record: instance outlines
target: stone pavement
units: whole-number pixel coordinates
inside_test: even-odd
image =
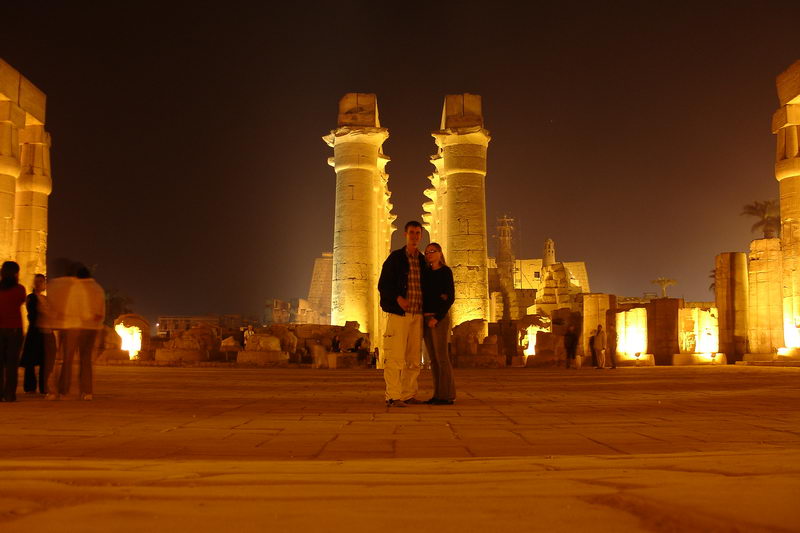
[[[58,526],[61,531],[140,531],[144,528],[178,531],[529,531],[800,531],[800,369],[753,367],[662,367],[572,371],[523,369],[461,370],[457,372],[458,400],[455,406],[418,406],[389,410],[382,403],[382,376],[375,370],[348,370],[119,367],[96,367],[95,400],[50,402],[23,394],[16,404],[0,404],[0,531],[6,533]],[[430,375],[422,373],[420,398],[429,397]]]

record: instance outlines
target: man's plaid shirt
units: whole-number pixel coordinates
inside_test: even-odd
[[[422,313],[422,297],[420,265],[418,257],[419,251],[412,255],[406,250],[406,254],[410,265],[408,276],[407,293],[406,298],[409,304],[407,312],[412,313]]]

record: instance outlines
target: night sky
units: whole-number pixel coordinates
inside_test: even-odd
[[[659,290],[649,281],[662,275],[679,281],[669,294],[693,300],[713,300],[708,277],[716,253],[747,250],[753,220],[739,215],[745,203],[777,197],[771,115],[778,108],[774,77],[800,57],[800,2],[532,2],[524,10],[514,2],[292,2],[256,5],[234,2],[5,2],[0,21],[0,55],[47,94],[47,128],[53,136],[49,258],[64,256],[95,266],[100,283],[130,296],[140,314],[260,313],[265,298],[306,297],[314,258],[332,249],[335,175],[326,162],[332,151],[320,138],[336,126],[337,101],[346,92],[377,92],[381,123],[391,131],[384,145],[398,224],[420,216],[435,146],[430,132],[438,128],[444,94],[470,92],[482,95],[486,127],[492,136],[488,154],[487,219],[493,255],[496,218],[504,213],[517,218],[516,257],[540,257],[544,238],[554,238],[558,260],[586,260],[592,291],[634,296]]]

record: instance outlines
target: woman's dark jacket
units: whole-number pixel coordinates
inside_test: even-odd
[[[452,271],[448,266],[443,265],[438,269],[434,270],[429,267],[422,271],[423,313],[433,313],[438,322],[443,320],[447,314],[454,301],[454,284]]]
[[[409,261],[406,252],[406,247],[391,252],[384,262],[378,284],[378,288],[380,295],[380,305],[382,310],[388,313],[404,316],[406,314],[397,302],[398,296],[406,297],[408,286]],[[422,251],[418,251],[418,256],[420,267],[420,274],[422,279],[427,268]]]
[[[32,293],[27,296],[26,303],[27,314],[29,326],[24,342],[22,355],[20,362],[20,366],[27,366],[40,365],[44,363],[44,339],[43,334],[37,326],[38,316],[38,299],[36,294]]]

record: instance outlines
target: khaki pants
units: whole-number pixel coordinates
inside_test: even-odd
[[[54,369],[48,381],[48,392],[53,393],[57,392],[62,395],[68,395],[71,389],[72,367],[73,360],[76,350],[79,354],[79,378],[81,394],[93,394],[93,379],[92,354],[98,330],[80,329],[67,329],[58,331],[58,355]]]
[[[422,327],[422,314],[407,314],[402,316],[389,313],[384,337],[384,377],[386,385],[386,399],[405,400],[415,397],[418,391],[418,376],[420,372]]]

